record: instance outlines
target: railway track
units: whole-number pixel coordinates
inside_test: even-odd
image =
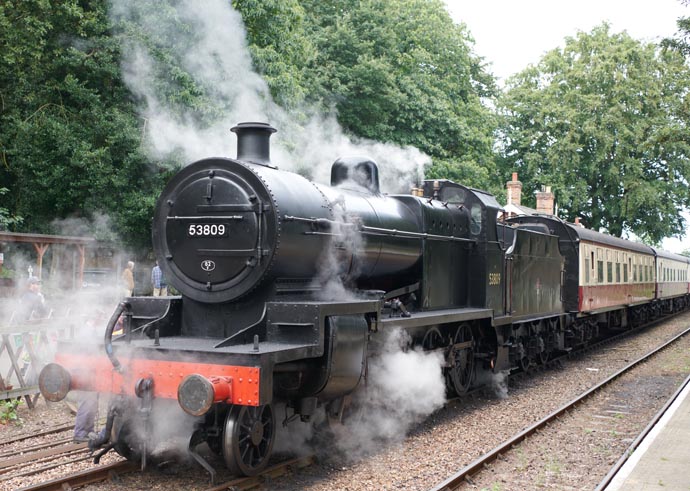
[[[122,475],[138,471],[140,467],[134,463],[126,461],[121,461],[69,474],[61,477],[21,488],[17,491],[63,491],[104,481],[120,479]],[[305,467],[312,464],[314,460],[314,455],[310,455],[281,462],[268,468],[257,476],[237,478],[209,487],[204,491],[241,491],[253,489],[262,485],[267,481],[281,476],[293,470]]]
[[[516,448],[531,437],[578,407],[595,394],[610,386],[621,377],[675,343],[690,332],[690,327],[674,337],[616,372],[609,377],[560,407],[532,425],[528,427],[478,458],[449,477],[441,483],[434,487],[429,491],[451,491],[459,489],[466,484],[474,481],[473,477],[478,476],[494,462],[507,456]],[[626,407],[625,401],[614,401],[610,406],[599,411],[610,414],[600,414],[599,417],[609,417],[614,418],[618,415],[624,415]]]
[[[17,451],[0,453],[0,484],[4,481],[42,473],[91,458],[88,448],[86,443],[74,443],[71,438],[62,438],[45,443],[37,444],[24,447]]]

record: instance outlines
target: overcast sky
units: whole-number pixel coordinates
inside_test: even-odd
[[[678,0],[582,0],[565,2],[556,0],[445,0],[452,18],[459,23],[464,23],[475,40],[475,53],[491,64],[489,70],[501,80],[524,69],[528,64],[536,64],[547,51],[564,46],[564,38],[576,35],[578,31],[590,32],[592,28],[606,21],[611,25],[611,32],[626,32],[635,39],[653,42],[675,35],[677,18],[690,15],[690,7],[686,7]],[[667,239],[662,244],[663,248],[678,253],[690,248],[690,237],[686,236],[683,240]]]
[[[537,63],[545,52],[564,45],[564,37],[576,35],[578,31],[590,32],[592,28],[606,21],[612,26],[612,32],[626,31],[634,38],[653,42],[676,33],[676,20],[682,16],[690,16],[690,8],[683,6],[679,0],[579,0],[575,1],[541,0],[445,0],[452,18],[465,24],[476,41],[475,52],[493,65],[491,72],[502,79],[524,69],[529,64]]]

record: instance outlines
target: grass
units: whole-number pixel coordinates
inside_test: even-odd
[[[0,424],[7,424],[12,423],[17,424],[21,424],[22,421],[17,412],[17,408],[22,403],[21,399],[12,399],[10,400],[6,400],[0,401]]]

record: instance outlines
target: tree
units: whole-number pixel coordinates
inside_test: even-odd
[[[247,31],[249,47],[255,68],[267,82],[274,100],[282,107],[294,110],[304,103],[307,97],[309,88],[305,79],[306,69],[311,63],[316,55],[315,47],[307,36],[304,23],[305,11],[298,0],[232,0],[232,6],[240,12]]]
[[[690,54],[690,17],[682,17],[677,20],[677,24],[678,30],[675,37],[664,39],[661,44],[663,47],[675,50],[682,54],[687,59]],[[686,6],[690,5],[690,0],[683,0],[680,2]]]
[[[433,177],[452,177],[476,186],[486,186],[495,167],[492,148],[495,123],[491,112],[481,101],[496,94],[494,79],[485,70],[481,60],[471,52],[473,42],[464,25],[455,25],[440,0],[307,0],[302,2],[307,16],[309,33],[317,48],[317,54],[310,71],[311,93],[326,106],[335,107],[341,125],[352,134],[374,140],[414,146],[433,157],[434,164],[427,174]]]
[[[141,151],[142,135],[129,92],[121,81],[119,40],[111,36],[106,1],[80,2],[74,0],[56,3],[43,0],[9,1],[0,4],[0,135],[1,178],[13,192],[0,197],[11,214],[25,217],[20,229],[35,232],[61,233],[50,224],[56,219],[78,216],[89,219],[96,214],[108,214],[117,231],[130,245],[145,246],[150,242],[150,217],[153,213],[150,200],[140,198],[140,186],[153,195],[160,189],[164,175],[154,171]]]
[[[23,221],[23,217],[13,216],[11,215],[8,209],[0,206],[0,230],[5,230],[19,224]],[[0,187],[0,196],[6,194],[9,190],[8,188]]]
[[[634,40],[624,33],[611,34],[607,23],[593,29],[591,33],[580,33],[574,38],[566,38],[565,48],[548,52],[537,66],[531,66],[508,81],[507,91],[499,103],[504,119],[502,126],[502,170],[506,178],[515,169],[526,186],[522,195],[529,196],[542,185],[550,185],[555,192],[561,217],[572,220],[579,215],[585,225],[594,229],[603,229],[617,236],[629,231],[653,244],[665,237],[684,233],[681,209],[690,205],[688,182],[690,176],[688,118],[690,75],[682,55]]]

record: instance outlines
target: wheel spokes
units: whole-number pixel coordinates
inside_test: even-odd
[[[270,404],[262,407],[254,407],[240,406],[232,408],[227,417],[224,432],[224,444],[223,451],[226,463],[232,472],[248,475],[255,475],[265,467],[271,454],[274,436],[274,416]]]

